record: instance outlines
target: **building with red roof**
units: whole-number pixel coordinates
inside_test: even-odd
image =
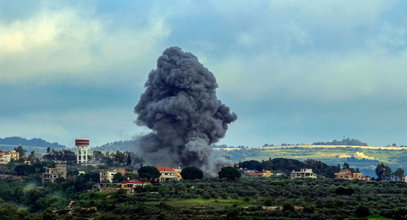
[[[17,160],[19,160],[19,153],[14,150],[12,150],[9,152],[0,151],[0,164],[8,164],[12,159],[16,161]]]
[[[167,181],[177,181],[181,179],[179,175],[179,171],[177,171],[169,167],[157,167],[157,170],[160,172],[161,176],[160,175],[159,180],[160,182]]]

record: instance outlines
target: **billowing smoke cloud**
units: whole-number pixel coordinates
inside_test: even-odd
[[[146,88],[134,110],[138,115],[137,124],[146,126],[154,131],[150,134],[140,137],[137,151],[141,154],[144,160],[151,165],[179,167],[195,166],[200,168],[209,175],[215,175],[220,168],[231,164],[231,162],[215,154],[209,146],[217,142],[220,138],[224,137],[229,124],[237,119],[236,114],[230,112],[230,109],[219,101],[216,96],[217,83],[213,74],[201,64],[195,56],[176,47],[170,47],[158,58],[157,69],[151,71],[145,86]]]

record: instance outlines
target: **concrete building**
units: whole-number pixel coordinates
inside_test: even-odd
[[[299,171],[295,171],[293,170],[291,174],[291,179],[306,178],[316,179],[317,177],[318,176],[314,173],[313,173],[312,169],[302,169]]]
[[[61,178],[67,179],[67,165],[62,163],[60,164],[55,164],[55,168],[46,168],[46,170],[42,177],[43,177],[43,182],[49,182],[54,183],[56,179]]]
[[[262,172],[256,172],[258,171],[250,172],[245,172],[245,175],[249,176],[258,177],[270,177],[274,174],[269,170],[265,170]]]
[[[181,179],[179,176],[179,172],[178,172],[173,169],[169,167],[157,167],[158,170],[161,174],[160,178],[159,176],[159,180],[160,182],[167,181],[177,181]]]
[[[89,158],[88,149],[89,151],[89,145],[90,141],[86,139],[76,139],[75,142],[75,144],[77,148],[77,163],[79,164],[83,164],[88,162]]]
[[[127,174],[136,173],[135,169],[133,168],[120,168],[116,170],[118,171],[116,172],[121,173],[122,176],[125,176]]]
[[[359,172],[353,172],[347,169],[344,169],[339,172],[334,174],[336,179],[353,180],[366,180],[368,179],[362,176],[363,174]]]
[[[0,151],[0,164],[8,164],[12,159],[16,161],[19,160],[19,153],[14,150],[12,150],[8,152]]]
[[[144,187],[146,185],[151,185],[151,183],[149,182],[144,182],[133,180],[128,180],[130,181],[125,181],[120,183],[120,189],[126,190],[125,191],[129,194],[137,192],[135,191],[136,187],[139,186]]]
[[[101,171],[100,174],[100,183],[113,183],[113,179],[114,175],[118,173],[117,171]]]

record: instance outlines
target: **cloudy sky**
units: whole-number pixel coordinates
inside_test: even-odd
[[[0,0],[0,137],[19,136],[30,138],[37,137],[71,146],[76,137],[88,137],[96,145],[118,140],[129,139],[149,131],[135,125],[133,109],[139,98],[148,74],[155,66],[157,58],[166,47],[177,46],[196,55],[205,66],[215,74],[219,84],[218,97],[238,115],[239,119],[231,125],[223,144],[257,146],[265,144],[304,143],[348,137],[357,138],[372,145],[407,144],[407,2],[386,0],[347,1],[337,0],[223,1],[40,1]]]

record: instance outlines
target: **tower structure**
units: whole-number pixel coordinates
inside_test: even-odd
[[[76,146],[78,151],[77,154],[77,163],[80,164],[87,163],[88,161],[88,153],[89,145],[90,141],[87,139],[77,139],[75,140],[75,144]]]

